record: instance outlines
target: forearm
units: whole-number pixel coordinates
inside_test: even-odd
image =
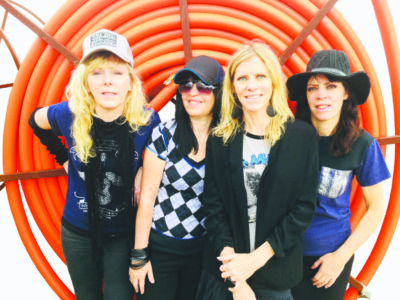
[[[52,131],[47,116],[47,107],[45,108],[39,108],[32,112],[30,117],[28,121],[29,125],[32,129],[34,134],[38,137],[40,141],[47,149],[51,154],[55,156],[55,159],[58,164],[63,165],[68,159],[68,150],[57,135]]]
[[[141,186],[140,201],[138,206],[138,210],[136,218],[135,237],[135,249],[142,249],[147,247],[152,222],[154,206],[163,174],[165,165],[165,161],[161,160],[153,153],[149,150],[145,150],[145,156],[144,154],[142,177]]]
[[[336,256],[337,255],[346,263],[357,250],[372,234],[378,226],[381,220],[384,213],[384,209],[383,205],[376,205],[373,207],[369,207],[364,215],[355,229],[342,246],[335,251]]]
[[[250,253],[250,259],[249,263],[252,265],[254,270],[256,271],[262,267],[274,256],[274,252],[271,246],[268,242],[264,242],[263,244],[256,249]]]
[[[153,206],[145,204],[146,200],[142,198],[139,204],[139,207],[136,218],[135,235],[135,244],[134,249],[142,249],[148,247],[148,241],[152,222]]]

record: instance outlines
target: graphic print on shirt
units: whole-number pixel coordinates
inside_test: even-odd
[[[112,171],[118,170],[119,162],[120,150],[117,141],[113,140],[102,139],[97,141],[97,149],[100,160],[101,168],[104,172],[100,175],[104,176],[100,182],[100,186],[97,194],[100,206],[99,210],[101,218],[110,219],[117,216],[119,213],[125,209],[124,203],[122,202],[116,206],[109,206],[113,198],[112,189],[116,187],[123,187],[123,178],[117,174]]]
[[[102,174],[103,178],[99,180],[100,185],[98,190],[96,191],[98,200],[100,205],[99,210],[101,219],[111,219],[118,216],[119,213],[125,210],[125,205],[122,200],[118,203],[111,203],[115,193],[118,194],[124,183],[122,177],[114,172],[120,169],[121,163],[119,158],[120,154],[119,147],[117,141],[103,139],[105,140],[97,141],[97,149],[100,160],[101,168],[104,172]],[[77,200],[77,205],[82,212],[87,213],[88,209],[88,204],[86,198],[74,192],[74,195]],[[77,154],[76,146],[72,146],[70,151],[72,158],[78,162],[78,164],[82,164]],[[79,176],[85,181],[85,175],[84,171],[78,171]],[[137,152],[135,152],[135,159],[138,157]]]
[[[242,161],[245,177],[245,185],[250,188],[250,191],[255,198],[258,190],[258,185],[263,171],[268,162],[269,155],[266,155],[266,153],[260,153],[258,154],[252,154],[249,160],[243,159]]]
[[[352,177],[352,170],[339,170],[333,169],[323,166],[322,167],[320,173],[319,184],[319,188],[318,193],[326,197],[334,199],[342,195],[345,191],[348,184]]]

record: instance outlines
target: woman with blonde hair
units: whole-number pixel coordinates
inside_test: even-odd
[[[264,299],[274,299],[285,300],[292,299],[290,289],[301,280],[301,255],[302,251],[301,237],[311,221],[314,212],[318,171],[317,138],[315,130],[303,121],[295,121],[287,102],[287,96],[284,77],[277,57],[267,45],[259,42],[254,42],[240,48],[232,57],[223,84],[221,119],[208,141],[206,156],[206,169],[203,205],[206,216],[207,242],[204,252],[203,271],[196,299]]]
[[[119,299],[132,300],[134,292],[128,276],[130,252],[133,246],[134,232],[134,201],[135,187],[139,187],[142,161],[142,152],[154,126],[160,122],[158,114],[145,107],[146,101],[140,82],[133,69],[133,56],[128,42],[123,36],[111,31],[103,29],[88,36],[83,43],[83,57],[72,75],[66,91],[68,101],[37,109],[31,115],[29,123],[34,133],[55,157],[56,161],[65,168],[68,174],[68,185],[65,205],[61,222],[61,241],[64,255],[77,300]],[[59,136],[65,138],[66,146],[60,141]]]

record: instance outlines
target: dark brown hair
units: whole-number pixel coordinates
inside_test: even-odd
[[[343,104],[339,121],[335,131],[333,137],[330,147],[330,151],[331,155],[336,157],[345,155],[349,153],[353,142],[363,133],[363,129],[359,128],[359,119],[357,105],[357,99],[354,93],[349,87],[346,81],[329,75],[325,75],[330,82],[341,82],[348,93],[348,98]],[[297,98],[296,113],[295,115],[297,119],[303,120],[311,124],[311,113],[306,96],[306,94],[303,94]]]

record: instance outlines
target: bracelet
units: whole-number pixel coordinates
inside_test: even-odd
[[[140,269],[145,265],[147,264],[148,260],[139,260],[141,261],[137,260],[139,261],[131,261],[131,263],[129,267],[131,269],[136,270]]]
[[[150,255],[148,249],[148,247],[141,249],[131,249],[130,255],[131,257],[131,261],[130,268],[135,270],[138,269],[142,268],[143,266],[147,264],[147,263],[150,259]]]
[[[135,261],[138,260],[149,260],[149,254],[148,247],[141,249],[131,249],[130,254],[131,260]]]

